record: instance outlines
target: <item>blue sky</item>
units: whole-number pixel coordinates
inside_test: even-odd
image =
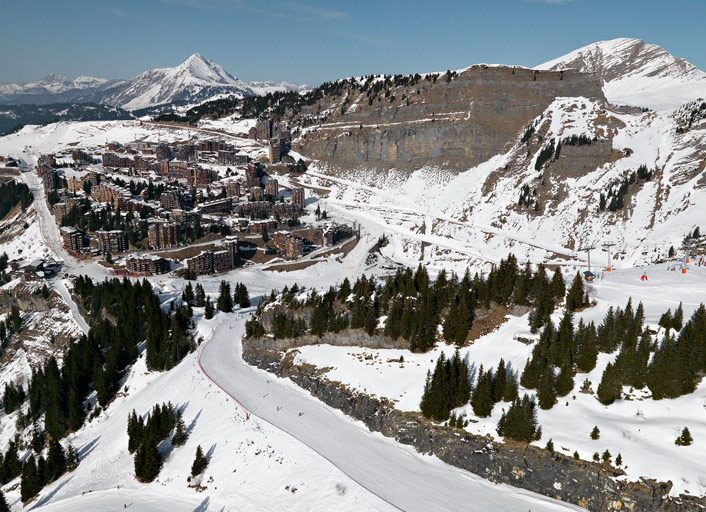
[[[70,76],[85,74],[111,78],[132,76],[151,67],[174,66],[196,51],[217,62],[237,76],[247,80],[284,79],[313,84],[344,76],[374,73],[407,73],[461,68],[478,62],[535,65],[597,40],[631,36],[662,45],[671,52],[706,70],[706,29],[706,0],[413,0],[360,0],[348,2],[327,0],[71,0],[0,0],[0,82],[25,82],[53,72]]]

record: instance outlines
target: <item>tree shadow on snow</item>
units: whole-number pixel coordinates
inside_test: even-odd
[[[216,443],[214,443],[209,449],[205,455],[205,458],[210,462],[216,447]]]
[[[77,456],[78,454],[79,461],[84,459],[87,456],[94,450],[98,443],[100,436],[99,436],[94,439],[86,444],[77,451]]]
[[[206,497],[197,507],[193,509],[193,512],[206,512],[208,509],[210,498]]]
[[[192,420],[187,427],[186,431],[188,435],[192,435],[191,434],[195,427],[198,419],[202,413],[202,409],[201,409]]]
[[[32,506],[29,510],[33,510],[42,506],[48,502],[67,484],[72,480],[74,475],[72,475],[66,479],[54,488],[51,492],[37,500]]]

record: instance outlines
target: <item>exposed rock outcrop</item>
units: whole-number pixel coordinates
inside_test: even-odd
[[[304,155],[340,168],[365,168],[413,170],[426,166],[438,166],[457,171],[466,170],[500,153],[514,142],[527,123],[543,112],[555,98],[563,96],[580,96],[600,100],[604,99],[599,81],[592,75],[572,71],[536,71],[523,68],[478,65],[469,68],[450,80],[443,75],[434,81],[423,79],[414,85],[392,86],[373,95],[353,87],[342,97],[326,97],[302,113],[304,117],[326,110],[330,112],[323,124],[309,130],[295,142],[294,148]]]
[[[285,357],[286,352],[262,344],[262,340],[243,340],[243,357],[249,363],[283,377],[289,378],[321,401],[366,424],[369,429],[416,448],[419,452],[434,454],[444,462],[472,472],[495,482],[508,484],[582,506],[592,511],[700,511],[706,508],[704,499],[683,496],[676,498],[667,497],[672,484],[647,480],[632,482],[616,480],[621,471],[606,465],[579,460],[521,443],[510,442],[498,443],[487,437],[470,434],[461,430],[436,425],[419,414],[399,411],[389,401],[353,391],[342,384],[328,380],[314,366],[293,364],[293,357]],[[293,339],[279,347],[297,345]]]

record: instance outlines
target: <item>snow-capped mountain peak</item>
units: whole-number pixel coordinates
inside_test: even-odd
[[[146,71],[122,85],[112,94],[105,97],[102,102],[132,110],[178,101],[197,103],[216,97],[227,95],[239,97],[276,91],[293,90],[301,90],[300,86],[286,82],[244,82],[227,71],[221,65],[195,52],[180,64],[174,67],[158,68]]]
[[[596,42],[573,51],[563,56],[540,65],[536,69],[548,69],[575,68],[585,72],[596,73],[607,82],[617,79],[635,75],[654,77],[676,77],[704,79],[706,73],[684,59],[674,56],[658,45],[646,43],[642,40],[630,38],[618,38],[610,40]]]
[[[118,105],[131,110],[177,101],[201,101],[213,96],[226,93],[236,96],[243,96],[251,93],[246,84],[227,72],[222,66],[198,54],[194,53],[183,62],[175,67],[156,68],[144,72],[128,82],[103,100],[106,103]]]
[[[239,83],[238,79],[229,73],[220,65],[215,62],[207,59],[196,52],[188,57],[185,61],[175,68],[173,68],[176,74],[185,74],[195,79],[201,80],[213,83],[234,84]]]
[[[618,38],[593,43],[575,50],[565,55],[539,65],[535,69],[562,69],[571,68],[590,73],[594,73],[603,80],[606,97],[613,103],[641,106],[659,110],[675,108],[684,103],[706,95],[706,73],[684,59],[676,57],[660,46],[631,38]]]

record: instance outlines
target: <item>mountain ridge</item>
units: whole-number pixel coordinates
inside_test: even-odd
[[[303,90],[306,86],[286,81],[277,82],[269,81],[246,82],[229,73],[223,66],[195,52],[177,66],[148,69],[130,79],[108,79],[86,76],[72,78],[51,74],[39,80],[22,84],[0,84],[0,104],[16,104],[81,103],[94,102],[118,107],[128,110],[135,110],[177,101],[200,102],[217,95],[229,94],[240,97],[278,91]]]
[[[564,55],[538,65],[533,69],[544,70],[576,69],[582,72],[596,74],[604,83],[604,92],[611,103],[645,107],[655,110],[670,110],[690,101],[706,96],[706,72],[682,58],[673,55],[661,46],[632,38],[617,38],[609,40],[598,41],[574,50]]]

